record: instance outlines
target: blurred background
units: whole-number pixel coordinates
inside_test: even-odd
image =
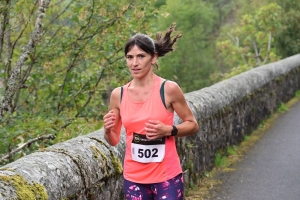
[[[166,31],[172,24],[176,24],[176,32],[184,34],[179,40],[175,51],[160,59],[157,74],[167,79],[175,81],[180,85],[184,93],[201,89],[255,67],[291,56],[300,52],[300,0],[234,0],[104,0],[88,0],[84,1],[66,0],[52,0],[49,5],[42,20],[43,30],[30,52],[28,58],[22,64],[18,64],[28,50],[26,45],[35,34],[39,1],[17,0],[2,0],[0,6],[0,167],[36,150],[100,129],[102,125],[102,117],[107,112],[110,94],[114,88],[126,84],[131,78],[124,59],[123,46],[130,37],[138,32],[147,34],[154,38],[156,33]],[[11,94],[11,82],[16,87]],[[2,103],[8,99],[9,104]]]

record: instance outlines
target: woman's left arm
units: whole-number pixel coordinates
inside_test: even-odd
[[[171,104],[169,104],[177,114],[182,120],[182,124],[176,125],[176,127],[178,130],[177,136],[180,137],[191,135],[197,133],[199,129],[199,126],[191,110],[188,105],[186,100],[181,89],[178,85],[177,83],[171,81],[167,81],[165,85],[165,90],[166,100]],[[170,127],[171,132],[172,131],[172,127]]]
[[[180,118],[184,121],[176,127],[178,131],[176,137],[182,137],[194,134],[198,132],[199,128],[198,124],[191,110],[187,104],[186,100],[180,87],[176,83],[171,81],[167,81],[164,88],[165,94],[165,100],[168,112],[172,112],[175,111]],[[161,138],[167,136],[171,136],[173,126],[165,124],[158,120],[149,120],[145,125],[146,137],[150,140]]]

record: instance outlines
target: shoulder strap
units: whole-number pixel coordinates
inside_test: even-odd
[[[166,109],[167,107],[166,106],[164,92],[164,88],[165,82],[168,80],[165,80],[162,84],[160,88],[160,94],[162,102],[165,107]],[[124,89],[122,85],[121,89],[120,100],[121,103],[122,99],[123,91]]]
[[[121,102],[122,101],[123,89],[123,85],[121,88],[120,101]]]
[[[162,102],[165,107],[166,108],[167,108],[166,105],[165,101],[164,88],[165,82],[168,80],[165,80],[162,84],[160,88],[160,94]]]

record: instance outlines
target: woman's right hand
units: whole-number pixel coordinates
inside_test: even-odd
[[[116,116],[113,110],[110,110],[103,118],[104,123],[104,127],[105,131],[109,131],[111,128],[115,126]]]

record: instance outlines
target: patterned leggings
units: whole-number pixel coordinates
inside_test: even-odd
[[[184,191],[183,180],[183,176],[184,175],[180,174],[164,182],[151,184],[141,184],[132,182],[125,179],[124,180],[124,191],[126,199],[127,200],[179,200],[183,200]]]

